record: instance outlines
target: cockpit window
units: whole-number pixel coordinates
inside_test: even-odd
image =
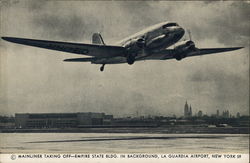
[[[163,25],[162,28],[165,28],[173,26],[178,26],[178,24],[176,23],[170,23]]]

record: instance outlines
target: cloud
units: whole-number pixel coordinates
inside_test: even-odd
[[[35,20],[34,21],[34,26],[39,29],[40,28],[47,32],[44,32],[45,36],[43,37],[48,37],[52,35],[59,39],[68,40],[80,40],[84,37],[86,32],[93,32],[95,28],[95,26],[98,26],[98,21],[97,21],[92,17],[88,17],[93,20],[89,23],[86,23],[81,17],[76,15],[72,15],[61,18],[56,15],[54,16],[50,15],[50,16],[45,15],[42,17],[40,17]]]
[[[241,74],[227,73],[229,72],[213,69],[208,70],[210,71],[203,70],[199,70],[194,72],[190,74],[189,79],[191,81],[198,85],[205,86],[208,82],[211,88],[205,87],[204,91],[205,90],[209,89],[213,95],[214,100],[218,102],[215,103],[224,103],[226,106],[230,100],[230,104],[231,103],[239,102],[240,101],[244,103],[248,103],[245,99],[249,94],[247,87],[246,87],[249,82],[249,79]]]
[[[226,12],[220,11],[220,15],[218,19],[214,19],[212,22],[216,27],[221,29],[221,30],[215,33],[215,34],[219,41],[227,45],[232,45],[236,44],[241,45],[248,46],[249,36],[250,23],[249,19],[250,13],[250,4],[246,2],[242,1],[244,2],[235,2],[231,4],[227,9],[231,11],[230,12]]]

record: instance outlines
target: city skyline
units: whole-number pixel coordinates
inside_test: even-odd
[[[162,115],[146,114],[142,115],[139,111],[134,112],[136,113],[127,114],[127,115],[125,114],[119,117],[155,117],[159,116],[174,117],[181,118],[179,117],[188,118],[195,117],[210,116],[219,117],[230,118],[234,118],[242,116],[249,116],[249,114],[243,114],[239,112],[234,113],[236,114],[230,114],[232,113],[228,111],[230,110],[216,110],[216,112],[210,114],[204,113],[202,109],[196,109],[193,111],[190,103],[190,105],[189,106],[187,99],[186,101],[183,108],[184,113],[179,115],[177,114],[168,114]],[[21,114],[40,114],[49,113],[56,114],[59,112],[29,112],[31,113],[23,112],[19,112],[11,115],[0,115],[1,116],[13,116],[16,114]],[[89,111],[85,113],[98,113],[96,112]],[[76,113],[76,112],[60,112],[63,113]],[[101,112],[99,113],[103,113],[105,114],[107,113]],[[77,113],[81,113],[82,112],[78,112]]]

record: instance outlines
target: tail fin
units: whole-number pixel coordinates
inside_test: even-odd
[[[105,45],[105,44],[102,38],[101,34],[97,33],[94,33],[92,36],[92,43],[94,44]]]

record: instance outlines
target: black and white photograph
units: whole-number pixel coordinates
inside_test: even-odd
[[[76,159],[81,162],[93,162],[97,160],[106,162],[122,160],[127,161],[166,162],[184,162],[194,158],[200,162],[249,162],[249,67],[250,1],[102,1],[56,0],[41,1],[37,0],[0,0],[0,7],[0,162],[12,162],[39,161],[50,158],[51,161]]]

